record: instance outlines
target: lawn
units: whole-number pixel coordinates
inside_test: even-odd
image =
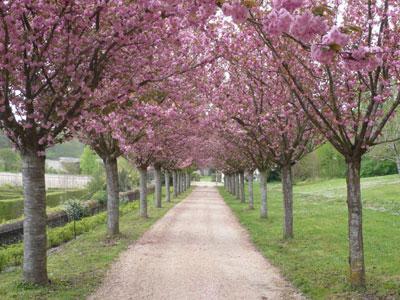
[[[140,218],[138,214],[137,203],[132,211],[123,215],[120,221],[120,226],[121,234],[118,238],[111,240],[106,238],[105,224],[100,225],[90,232],[80,235],[76,239],[50,251],[48,258],[48,270],[51,283],[45,287],[41,287],[28,285],[21,283],[21,268],[19,267],[0,273],[0,299],[83,299],[95,289],[101,282],[104,277],[106,271],[110,265],[127,246],[136,240],[153,224],[159,219],[172,207],[189,194],[189,190],[175,199],[169,204],[163,201],[163,208],[160,209],[154,208],[153,195],[149,195],[148,200],[149,218],[145,219]]]
[[[200,182],[212,182],[212,176],[201,176],[200,178]]]
[[[258,184],[255,188],[255,210],[249,210],[246,205],[241,203],[220,187],[221,193],[240,221],[248,230],[253,241],[258,248],[271,262],[282,270],[283,275],[287,278],[306,295],[313,299],[390,299],[400,299],[400,261],[399,257],[400,241],[399,229],[400,225],[399,207],[400,203],[400,178],[396,176],[379,177],[362,179],[362,186],[364,206],[364,227],[365,259],[367,275],[367,291],[352,291],[346,282],[348,267],[347,258],[348,254],[347,233],[347,216],[345,179],[337,179],[312,183],[299,183],[294,188],[294,215],[295,237],[292,241],[282,241],[282,225],[283,215],[281,185],[276,183],[269,185],[269,217],[266,221],[259,218],[259,201],[260,197]]]

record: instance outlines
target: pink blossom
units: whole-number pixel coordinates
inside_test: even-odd
[[[345,61],[346,65],[350,70],[357,71],[363,70],[372,71],[374,70],[383,63],[382,56],[382,49],[379,47],[365,47],[363,46],[353,51],[346,57]]]
[[[309,42],[318,35],[322,35],[328,30],[328,26],[325,20],[318,16],[314,16],[311,12],[307,12],[301,15],[297,15],[294,19],[291,25],[290,32],[293,36],[304,42]]]
[[[248,9],[244,6],[237,2],[233,3],[224,3],[222,7],[223,12],[227,15],[232,17],[233,21],[237,23],[241,23],[245,22],[248,16]]]
[[[333,45],[337,45],[341,48],[345,47],[349,40],[349,39],[348,35],[345,34],[340,31],[337,27],[334,27],[323,37],[322,42],[323,44],[331,46]]]
[[[315,60],[321,63],[325,64],[329,64],[333,62],[335,56],[335,52],[328,47],[326,46],[316,44],[311,46],[311,57]]]
[[[264,26],[269,34],[275,36],[279,35],[284,32],[289,32],[290,27],[293,20],[292,16],[291,15],[286,9],[283,8],[279,10],[273,10],[268,16],[266,24],[264,24]]]
[[[287,10],[288,11],[292,12],[296,9],[301,7],[304,3],[304,0],[273,0],[273,4],[272,5],[274,9],[279,9],[283,8]]]

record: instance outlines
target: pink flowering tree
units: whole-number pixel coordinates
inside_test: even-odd
[[[23,161],[24,193],[25,197],[24,246],[24,278],[27,282],[43,284],[47,282],[46,259],[46,227],[44,167],[45,163],[45,149],[63,141],[71,135],[71,129],[83,111],[91,111],[100,104],[93,95],[99,85],[105,77],[112,78],[129,66],[142,71],[135,82],[151,82],[155,76],[149,77],[145,74],[163,74],[168,77],[169,73],[164,71],[172,65],[167,62],[173,53],[179,54],[186,52],[183,41],[177,33],[190,27],[205,22],[215,11],[215,5],[209,1],[199,4],[176,0],[165,3],[154,1],[138,1],[126,4],[114,1],[3,1],[0,5],[0,126],[21,154]],[[165,48],[171,51],[155,55],[153,50],[162,48],[156,42],[162,43],[168,37],[171,42]]]
[[[304,112],[312,123],[345,158],[347,165],[347,203],[348,207],[350,282],[355,287],[365,286],[365,275],[362,221],[362,206],[360,184],[360,166],[362,157],[370,147],[382,142],[381,137],[382,130],[396,111],[400,103],[399,82],[399,57],[400,3],[394,0],[372,1],[340,1],[327,3],[323,1],[285,0],[277,0],[267,7],[263,4],[255,1],[247,2],[229,14],[244,26],[253,29],[257,40],[265,45],[278,65],[278,71]],[[237,19],[238,10],[242,13]]]
[[[47,284],[46,251],[47,244],[46,231],[46,214],[44,170],[45,166],[45,150],[71,136],[70,126],[76,121],[82,111],[92,109],[98,106],[92,95],[112,64],[118,66],[116,56],[125,40],[127,33],[124,28],[131,25],[132,12],[125,7],[116,6],[109,2],[87,1],[3,1],[0,5],[0,126],[21,154],[23,162],[24,208],[24,280],[31,283]]]

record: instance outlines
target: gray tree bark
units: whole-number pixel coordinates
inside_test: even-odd
[[[400,176],[400,156],[397,156],[396,159],[396,164],[398,173]]]
[[[293,186],[292,173],[292,169],[291,165],[283,165],[282,168],[282,181],[283,197],[284,215],[283,238],[286,239],[290,239],[294,237],[293,228]]]
[[[362,216],[362,205],[361,196],[360,177],[361,157],[354,159],[347,159],[347,174],[346,178],[347,184],[347,194],[348,216],[348,228],[349,250],[350,278],[350,282],[353,287],[365,287],[365,267],[364,258],[363,239]]]
[[[186,172],[186,184],[187,190],[190,186],[190,173],[188,172]]]
[[[186,179],[185,172],[182,172],[181,176],[182,188],[182,192],[185,192],[186,190]]]
[[[181,175],[179,170],[177,173],[177,190],[178,196],[181,192]]]
[[[147,167],[141,167],[139,168],[140,176],[140,216],[144,218],[146,218],[148,217],[147,206]]]
[[[177,171],[173,171],[172,173],[173,179],[173,192],[174,198],[177,198],[178,194],[178,190],[177,175]]]
[[[241,203],[245,203],[245,176],[243,171],[242,170],[239,174],[240,184],[240,197]]]
[[[36,153],[22,153],[22,168],[24,200],[24,243],[23,274],[24,280],[28,283],[40,284],[42,285],[48,283],[47,268],[47,246],[46,223],[47,219],[46,212],[45,168],[45,157],[37,157]]]
[[[165,178],[166,194],[166,202],[170,202],[171,201],[170,192],[170,175],[169,171],[165,170]]]
[[[249,171],[248,174],[248,191],[249,205],[249,209],[254,209],[254,202],[253,185],[253,171]]]
[[[233,195],[235,195],[235,181],[234,174],[231,174],[230,177],[230,193]]]
[[[184,190],[185,192],[188,188],[186,173],[185,171],[182,175],[183,177],[183,182]]]
[[[162,192],[161,173],[161,167],[157,166],[154,167],[155,171],[155,202],[154,204],[156,208],[161,208],[162,206]]]
[[[235,194],[236,198],[240,200],[240,182],[239,173],[235,173]]]
[[[269,173],[265,170],[259,170],[260,172],[260,186],[261,196],[261,200],[260,217],[262,218],[266,218],[268,217],[267,200],[267,173]]]
[[[119,234],[119,192],[118,173],[117,158],[109,158],[104,160],[105,168],[106,172],[107,184],[107,192],[108,196],[107,203],[107,232],[109,236],[114,236]]]

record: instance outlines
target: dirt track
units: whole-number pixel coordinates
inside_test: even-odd
[[[102,285],[89,299],[186,299],[190,300],[201,299],[299,299],[303,298],[280,276],[279,271],[268,263],[249,241],[247,234],[238,223],[230,210],[224,202],[215,187],[196,187],[192,194],[184,201],[169,211],[166,216],[159,221],[136,243],[120,256],[119,260],[112,267]]]

